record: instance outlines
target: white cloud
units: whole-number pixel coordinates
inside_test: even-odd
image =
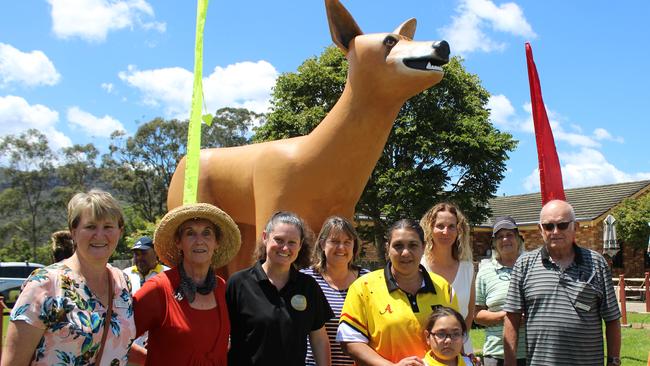
[[[269,63],[265,61],[251,62],[246,61],[230,65],[224,68],[216,66],[211,74],[203,78],[203,86],[206,106],[208,112],[213,113],[221,107],[242,107],[260,113],[268,111],[270,94],[278,74],[277,70]],[[162,108],[167,117],[185,119],[189,117],[193,80],[193,74],[188,70],[178,67],[139,71],[135,66],[130,65],[127,70],[119,73],[119,78],[142,93],[142,101],[148,105]]]
[[[627,182],[646,179],[650,179],[650,172],[628,173],[623,172],[607,161],[606,157],[599,151],[589,148],[583,148],[578,151],[567,153],[559,153],[560,159],[565,164],[561,167],[562,173],[564,188],[571,188]],[[529,176],[524,179],[524,187],[527,191],[531,192],[540,190],[539,177],[539,170],[535,169]]]
[[[151,5],[145,0],[124,0],[120,1],[110,0],[48,0],[52,8],[51,12],[53,27],[53,31],[57,37],[65,39],[76,37],[89,41],[101,42],[105,40],[108,32],[128,28],[141,27],[146,30],[153,29],[163,33],[166,29],[165,23],[152,21],[148,22],[143,21],[143,17],[154,17],[154,11]]]
[[[552,127],[555,140],[567,142],[570,146],[595,147],[600,147],[601,145],[591,137],[582,134],[574,133],[567,132],[562,129],[560,125],[555,126],[557,127]]]
[[[608,131],[602,128],[596,128],[593,133],[594,138],[597,140],[607,140],[616,142],[623,143],[624,141],[623,137],[615,137],[611,135]]]
[[[516,3],[510,2],[498,6],[489,0],[466,0],[466,6],[468,11],[489,22],[492,27],[496,30],[523,37],[537,37],[532,28],[525,18],[522,10]]]
[[[491,95],[486,106],[486,108],[490,109],[490,121],[496,126],[510,131],[516,127],[512,119],[515,115],[515,110],[509,99],[505,95],[499,94],[501,95]]]
[[[19,134],[31,128],[38,129],[47,136],[51,148],[56,150],[62,147],[67,147],[72,145],[71,140],[64,134],[56,129],[56,125],[59,120],[59,113],[41,104],[30,105],[24,98],[16,96],[9,95],[4,97],[0,96],[0,135]]]
[[[60,80],[61,76],[57,71],[54,65],[46,55],[41,50],[36,50],[29,52],[23,52],[8,44],[0,43],[0,87],[7,86],[11,84],[23,84],[27,86],[54,85]]]
[[[107,92],[108,94],[112,93],[113,89],[114,89],[114,85],[111,83],[101,83],[101,88]]]
[[[547,108],[547,114],[554,138],[555,142],[565,142],[572,146],[587,147],[599,147],[602,145],[593,137],[580,133],[581,127],[576,124],[569,124],[570,129],[578,132],[569,132],[564,129],[564,125],[561,121],[565,119],[564,117],[554,111]],[[522,122],[518,124],[520,131],[534,134],[535,132],[532,114],[532,107],[531,103],[526,103],[521,107],[526,113],[526,117]]]
[[[520,7],[515,3],[511,2],[502,4],[498,6],[491,0],[461,0],[460,4],[456,10],[457,15],[453,17],[452,24],[444,27],[440,30],[444,38],[452,44],[455,53],[464,54],[476,51],[490,52],[502,50],[506,47],[505,43],[493,40],[484,30],[488,27],[497,32],[502,32],[521,37],[535,38],[536,34],[526,19]]]
[[[83,130],[90,136],[105,137],[109,137],[111,133],[117,130],[125,131],[124,126],[116,119],[107,115],[100,118],[80,109],[81,108],[75,106],[68,109],[67,114],[67,119],[71,124],[81,128]]]

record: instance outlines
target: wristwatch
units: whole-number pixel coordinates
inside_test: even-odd
[[[621,361],[620,357],[616,356],[608,356],[607,359],[607,365],[615,366],[619,366],[621,365]]]

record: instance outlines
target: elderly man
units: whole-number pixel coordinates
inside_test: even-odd
[[[132,295],[143,285],[145,281],[166,270],[169,268],[159,263],[157,256],[154,250],[154,243],[149,237],[143,237],[137,240],[131,249],[133,253],[133,261],[134,265],[123,270],[129,277],[132,287]]]
[[[526,326],[526,338],[527,360],[529,365],[603,365],[604,359],[602,329],[602,321],[605,321],[607,344],[607,366],[620,365],[620,313],[616,300],[609,268],[604,258],[597,252],[577,246],[574,241],[576,230],[575,214],[571,205],[563,201],[555,200],[547,203],[541,210],[539,226],[544,243],[541,248],[520,256],[514,267],[504,309],[507,313],[504,323],[504,341],[505,365],[516,365],[515,353],[520,322],[524,321]]]

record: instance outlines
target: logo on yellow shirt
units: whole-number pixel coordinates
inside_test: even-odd
[[[383,315],[387,313],[392,314],[393,312],[391,308],[390,304],[387,304],[386,309],[385,307],[384,311],[380,311],[380,315]]]

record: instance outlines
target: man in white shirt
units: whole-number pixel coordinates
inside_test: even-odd
[[[153,241],[148,237],[143,237],[137,240],[131,249],[133,253],[133,261],[134,265],[123,270],[129,277],[132,287],[132,294],[134,294],[140,289],[144,282],[162,272],[169,269],[169,267],[162,265],[159,261],[155,252]],[[146,345],[147,333],[144,334],[144,335],[136,339],[134,343],[144,347]]]
[[[170,269],[160,263],[155,253],[153,241],[148,237],[143,237],[137,240],[131,249],[133,253],[133,261],[134,265],[123,270],[129,277],[132,287],[132,295],[143,285],[145,281],[166,270]]]

